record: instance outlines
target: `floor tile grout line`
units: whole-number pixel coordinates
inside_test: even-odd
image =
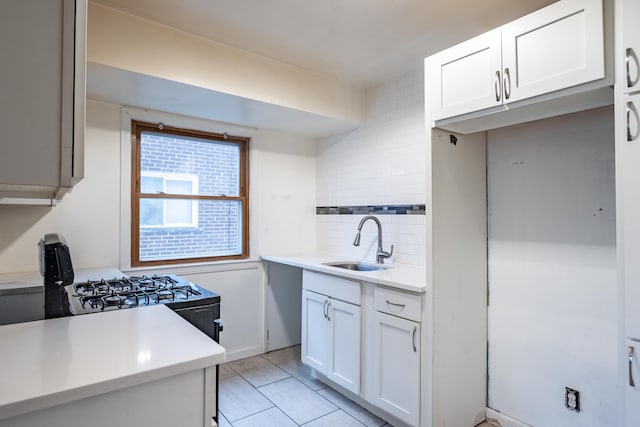
[[[357,418],[344,408],[318,392],[331,388],[321,381],[314,377],[309,377],[302,373],[298,376],[282,367],[282,365],[299,360],[295,357],[283,360],[279,363],[272,361],[263,354],[253,357],[258,357],[268,362],[272,366],[287,374],[287,377],[257,386],[252,383],[241,373],[230,366],[227,367],[245,381],[255,390],[259,392],[272,406],[246,416],[234,421],[236,422],[270,410],[276,408],[297,426],[305,425],[314,421],[320,419],[338,411],[341,411],[362,426],[366,426],[366,424]],[[315,395],[336,408],[336,409],[307,422],[303,424],[299,424],[294,420],[284,411],[263,393],[260,388],[283,381],[291,379],[295,379],[298,383],[303,385]],[[320,383],[323,387],[316,390],[301,380],[302,378],[309,380],[314,380]],[[230,421],[225,417],[232,427],[234,423]],[[384,423],[382,427],[389,425],[383,420]],[[361,409],[366,411],[366,407]],[[233,377],[233,375],[226,378]]]
[[[326,414],[324,414],[309,421],[303,424],[300,425],[303,426],[304,426],[310,423],[327,416],[341,410],[341,408],[337,407],[336,408],[336,409]]]
[[[251,386],[273,405],[272,407],[267,409],[271,409],[274,407],[278,409],[279,410],[297,426],[301,426],[294,420],[284,411],[263,393],[258,389],[260,388],[253,386],[251,383]],[[275,381],[273,382],[269,384],[272,384],[279,381]],[[282,381],[286,379],[282,379],[281,381]],[[233,427],[233,423],[232,426]]]

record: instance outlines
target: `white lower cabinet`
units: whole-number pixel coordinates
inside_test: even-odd
[[[344,388],[356,394],[360,392],[361,328],[360,287],[360,283],[339,278],[305,271],[303,275],[302,316],[302,363],[306,364]]]
[[[375,311],[373,315],[374,334],[372,334],[374,350],[372,356],[375,373],[371,379],[371,388],[375,405],[403,421],[414,426],[419,425],[420,405],[420,323]]]
[[[302,362],[322,373],[326,373],[328,370],[329,357],[330,327],[326,314],[326,308],[328,300],[327,296],[304,290],[302,296],[302,317],[301,354]]]
[[[303,274],[301,358],[303,364],[311,367],[334,383],[351,392],[403,423],[413,426],[420,426],[421,372],[421,328],[423,295],[369,283],[363,283],[352,280],[305,270]],[[361,384],[361,370],[367,372],[367,376]],[[367,351],[361,352],[363,341]]]

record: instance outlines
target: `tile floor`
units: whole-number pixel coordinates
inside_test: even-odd
[[[230,362],[220,366],[219,391],[219,427],[294,427],[298,426],[313,427],[368,427],[392,426],[311,376],[311,369],[300,363],[300,346],[294,346],[262,355]],[[483,423],[479,427],[491,425]]]
[[[252,426],[267,427],[293,427],[297,426],[316,427],[356,427],[369,426],[374,427],[391,426],[384,421],[312,377],[311,370],[300,363],[300,346],[294,346],[250,358],[234,361],[220,366],[219,393],[219,423],[221,427],[248,427]]]

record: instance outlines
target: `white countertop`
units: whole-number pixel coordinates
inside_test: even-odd
[[[268,261],[284,264],[343,277],[355,279],[361,281],[380,284],[405,290],[421,293],[427,291],[427,278],[425,268],[403,264],[388,264],[389,268],[373,271],[359,271],[351,270],[325,265],[323,263],[332,262],[353,262],[357,261],[329,255],[311,254],[293,254],[295,255],[262,256],[261,259]]]
[[[32,292],[43,292],[43,280],[38,272],[26,272],[22,273],[4,273],[0,274],[0,295],[6,293],[10,294]]]
[[[19,273],[4,273],[0,274],[0,295],[4,293],[39,292],[43,292],[44,279],[39,272],[21,272]],[[74,282],[78,282],[90,280],[99,280],[104,278],[108,279],[116,277],[121,277],[125,275],[117,269],[106,267],[107,268],[79,269],[74,271]]]
[[[163,305],[123,310],[0,326],[0,364],[2,371],[0,378],[0,420],[18,415],[186,372],[220,364],[225,360],[225,349]]]

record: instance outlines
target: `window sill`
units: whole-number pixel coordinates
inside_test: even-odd
[[[129,276],[135,275],[161,273],[165,274],[170,273],[178,275],[201,274],[229,271],[258,269],[260,265],[260,259],[249,258],[240,260],[229,260],[210,262],[182,264],[175,264],[144,267],[135,267],[122,270],[123,273]]]

